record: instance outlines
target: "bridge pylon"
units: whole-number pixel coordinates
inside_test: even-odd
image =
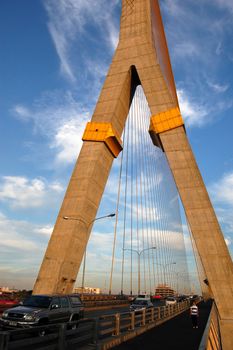
[[[123,131],[133,96],[137,85],[142,85],[151,113],[150,135],[154,144],[162,148],[165,153],[176,183],[196,246],[206,275],[208,285],[217,305],[223,329],[226,334],[225,341],[225,350],[233,349],[231,334],[233,330],[233,268],[232,261],[209,197],[187,137],[183,120],[180,112],[172,70],[162,22],[158,0],[122,0],[122,10],[119,42],[90,123],[88,123],[83,136],[83,145],[72,175],[50,240],[32,293],[67,293],[72,291],[90,233],[91,227],[96,215],[114,158],[118,155],[122,148],[120,137]],[[73,216],[81,220],[63,220],[64,216]]]

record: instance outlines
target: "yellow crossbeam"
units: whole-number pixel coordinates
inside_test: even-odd
[[[157,134],[176,128],[180,126],[185,125],[184,124],[180,111],[178,107],[176,107],[160,113],[151,117],[150,126],[149,131],[153,131]]]
[[[82,138],[83,141],[87,141],[104,142],[115,158],[116,158],[123,148],[122,145],[122,141],[113,128],[111,123],[99,122],[100,123],[92,122],[88,122]]]

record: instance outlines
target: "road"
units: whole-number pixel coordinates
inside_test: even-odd
[[[99,309],[86,310],[85,313],[85,318],[94,318],[99,317],[105,315],[115,314],[118,313],[129,312],[129,306],[123,306],[119,307],[113,306],[112,308],[106,309],[108,308],[101,309],[97,310]],[[158,301],[160,300],[153,302],[154,306],[155,307],[164,306],[166,302],[162,301]]]
[[[169,350],[173,349],[182,350],[198,350],[202,337],[207,322],[211,307],[211,301],[207,302],[202,302],[198,304],[199,308],[199,329],[193,329],[191,323],[190,315],[188,310],[166,322],[154,328],[149,331],[118,346],[113,348],[115,350],[152,350],[156,349]]]

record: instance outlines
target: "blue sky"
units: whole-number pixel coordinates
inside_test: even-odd
[[[23,0],[19,1],[2,0],[0,6],[0,195],[0,285],[31,288],[46,247],[64,192],[81,145],[81,137],[86,122],[90,119],[115,48],[118,38],[120,11],[120,1],[94,0]],[[232,254],[233,250],[233,120],[232,116],[233,112],[233,4],[231,0],[203,0],[198,2],[193,0],[164,0],[160,2],[182,114],[185,120],[188,136],[224,233],[227,244]],[[97,232],[95,243],[101,246],[102,242]]]

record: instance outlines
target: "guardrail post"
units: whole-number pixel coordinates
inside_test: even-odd
[[[166,318],[167,316],[168,310],[168,306],[164,306],[163,311],[163,318]]]
[[[151,322],[154,322],[154,318],[155,310],[154,308],[155,307],[151,308]]]
[[[134,330],[135,328],[135,312],[134,311],[130,313],[131,321],[130,330]]]
[[[8,349],[9,337],[9,332],[0,332],[0,350],[6,350]]]
[[[157,319],[160,320],[161,318],[161,314],[160,307],[156,308],[157,310]]]
[[[115,315],[115,334],[117,337],[120,333],[120,314],[118,313],[116,314]]]
[[[58,350],[62,350],[66,349],[66,324],[62,324],[59,326],[58,333]]]
[[[99,327],[98,323],[98,319],[95,319],[93,323],[94,327],[93,325],[93,340],[92,340],[94,344],[97,344],[98,338],[98,325]]]
[[[143,309],[142,312],[142,325],[143,327],[146,323],[146,309]]]

